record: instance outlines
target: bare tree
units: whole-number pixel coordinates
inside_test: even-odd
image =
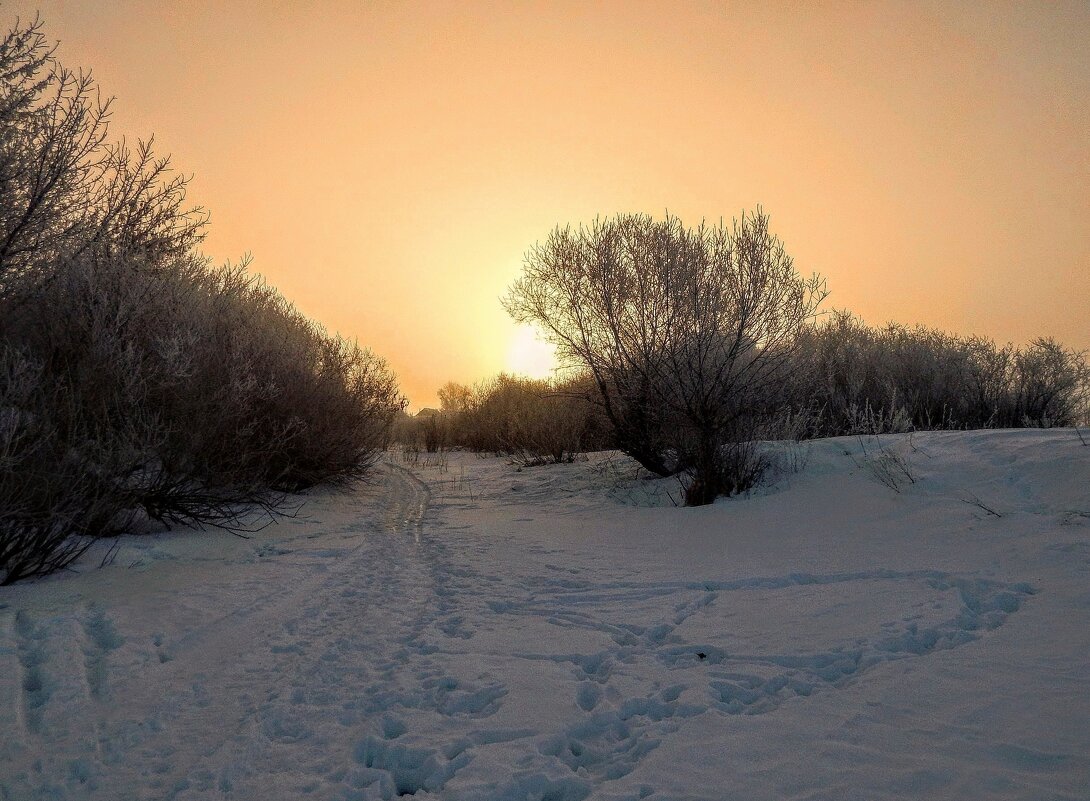
[[[471,406],[474,392],[472,388],[455,382],[447,382],[437,392],[440,403],[440,412],[455,414],[464,412]]]
[[[622,215],[576,228],[559,228],[526,255],[523,275],[510,288],[503,305],[517,321],[537,323],[556,346],[560,357],[591,372],[605,414],[614,428],[619,447],[658,475],[688,471],[687,502],[700,505],[753,486],[761,469],[751,441],[772,405],[802,331],[811,323],[826,292],[821,277],[801,278],[779,240],[769,233],[767,216],[760,209],[727,227],[724,223],[687,229],[676,216],[657,221],[646,215]]]
[[[112,256],[138,253],[154,263],[185,252],[200,240],[207,217],[200,209],[183,209],[187,179],[182,176],[170,177],[169,159],[154,157],[151,139],[131,148],[124,141],[112,143],[107,139],[111,100],[102,98],[90,73],[67,70],[57,63],[38,19],[28,24],[17,23],[0,42],[0,298],[31,290],[61,262],[97,248]]]

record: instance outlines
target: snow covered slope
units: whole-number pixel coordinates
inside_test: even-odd
[[[784,468],[775,484],[698,510],[673,508],[676,483],[644,480],[624,457],[599,455],[584,463],[517,470],[501,461],[457,453],[412,466],[392,458],[369,487],[308,497],[302,514],[247,539],[185,531],[124,539],[110,566],[98,568],[103,552],[87,554],[79,572],[0,590],[0,799],[380,799],[401,797],[535,801],[585,799],[1089,799],[1090,793],[1090,453],[1070,430],[974,432],[825,440],[777,453]]]

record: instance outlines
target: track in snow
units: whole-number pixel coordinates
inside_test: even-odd
[[[1032,588],[929,570],[787,575],[726,581],[582,580],[563,572],[516,575],[490,559],[489,544],[429,516],[430,492],[410,470],[385,463],[381,504],[359,499],[355,515],[339,529],[260,549],[263,582],[239,565],[241,593],[192,599],[206,614],[201,623],[158,634],[137,649],[109,609],[87,604],[49,614],[4,608],[0,666],[12,679],[0,682],[7,704],[0,722],[12,735],[0,752],[0,798],[386,798],[427,793],[460,799],[582,799],[633,772],[647,755],[698,717],[724,721],[738,714],[764,714],[856,681],[880,663],[922,657],[977,641],[1019,609]],[[826,614],[856,615],[863,605],[877,608],[851,638],[821,635],[821,620],[807,617],[813,599],[831,594],[844,596]],[[801,644],[775,643],[770,609],[801,616],[810,625]],[[521,717],[504,707],[514,699],[525,709],[552,709],[551,720]],[[535,698],[534,675],[561,697]]]
[[[416,693],[417,703],[428,702],[428,678],[440,672],[428,663],[429,647],[421,635],[443,607],[439,584],[444,572],[434,561],[441,550],[428,544],[421,531],[428,504],[428,489],[406,470],[386,465],[383,509],[377,519],[372,510],[342,533],[355,535],[349,547],[311,550],[312,569],[284,571],[282,585],[264,589],[255,599],[241,598],[206,624],[171,636],[157,635],[148,646],[158,656],[136,671],[111,671],[111,654],[123,641],[104,610],[62,610],[46,617],[5,609],[0,659],[11,678],[1,686],[11,698],[3,721],[7,743],[0,755],[0,797],[31,797],[47,790],[58,798],[117,798],[117,787],[142,788],[134,797],[183,798],[240,792],[242,797],[274,797],[288,786],[292,795],[343,785],[345,766],[357,762],[350,754],[336,753],[339,742],[366,742],[347,733],[370,714],[371,699]],[[437,685],[429,696],[438,709],[452,715],[463,709],[485,709],[496,693],[495,688],[454,692]],[[282,558],[291,552],[271,550],[267,558]],[[381,774],[383,757],[372,758]]]

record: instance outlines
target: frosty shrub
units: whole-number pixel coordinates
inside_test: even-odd
[[[112,516],[118,510],[102,492],[96,472],[87,465],[84,456],[86,437],[79,432],[64,432],[59,421],[45,412],[66,402],[44,379],[42,366],[11,347],[0,347],[0,584],[8,584],[23,577],[62,568],[83,552],[91,540],[71,535],[84,533],[93,522]]]
[[[399,436],[407,448],[425,449],[434,435],[442,443],[438,449],[460,448],[507,457],[513,462],[525,466],[572,461],[585,451],[613,447],[606,424],[589,398],[590,386],[583,377],[556,378],[548,381],[501,374],[472,387],[450,383],[439,390],[439,413],[423,417],[416,417],[402,422]]]
[[[449,439],[450,435],[448,422],[440,415],[432,415],[419,421],[424,448],[429,453],[434,453],[446,450],[449,446]]]
[[[523,274],[510,288],[504,304],[515,320],[538,324],[566,362],[589,371],[619,447],[651,471],[664,476],[682,471],[689,476],[685,502],[700,505],[752,487],[762,472],[751,443],[782,398],[801,334],[811,325],[826,290],[820,277],[800,277],[779,240],[768,231],[768,218],[761,210],[729,225],[704,225],[688,230],[675,216],[658,221],[644,215],[621,215],[577,228],[559,228],[526,255]]]
[[[235,527],[242,503],[272,507],[282,493],[361,476],[385,446],[391,422],[403,405],[392,374],[381,360],[351,342],[331,336],[296,311],[271,288],[241,267],[213,268],[193,257],[168,269],[85,256],[65,264],[30,298],[11,306],[0,322],[0,337],[10,352],[20,354],[18,374],[35,376],[37,391],[15,390],[23,384],[10,380],[4,407],[7,438],[21,444],[15,457],[0,461],[0,480],[8,488],[33,454],[36,474],[56,475],[56,494],[37,495],[33,518],[44,520],[51,504],[67,518],[80,518],[67,531],[94,535],[114,532],[135,509],[158,520]],[[0,513],[9,519],[26,506],[19,490],[6,493]],[[68,487],[82,498],[61,498]],[[77,467],[82,481],[69,480]]]
[[[578,378],[563,380],[536,380],[502,374],[472,387],[450,383],[440,390],[440,413],[422,424],[439,426],[447,443],[479,452],[506,456],[519,465],[528,466],[573,461],[579,454],[609,445],[603,425],[593,404],[588,401],[586,382]]]
[[[813,435],[874,434],[913,430],[1072,425],[1076,422],[1085,399],[1088,373],[1084,355],[1066,348],[1049,339],[1039,339],[1020,349],[978,336],[961,337],[921,326],[912,328],[892,323],[873,329],[848,312],[837,311],[820,326],[807,333],[797,359],[790,395],[794,407],[818,410]]]
[[[237,530],[248,504],[273,511],[284,493],[361,476],[385,446],[391,422],[405,405],[387,364],[355,343],[326,333],[243,265],[215,268],[195,250],[205,221],[201,212],[184,210],[185,180],[168,178],[167,160],[153,158],[149,143],[133,149],[107,141],[107,104],[101,104],[89,76],[70,73],[55,63],[37,22],[12,30],[0,43],[0,429],[0,583],[64,567],[86,547],[87,538],[124,530],[134,516]]]
[[[215,483],[226,485],[255,481],[279,490],[294,491],[325,482],[360,477],[386,445],[391,423],[403,405],[394,377],[383,361],[355,343],[326,333],[321,327],[298,312],[277,291],[239,265],[213,269],[198,264],[187,279],[197,282],[190,310],[164,348],[184,355],[189,393],[165,387],[158,403],[171,422],[170,453]]]
[[[400,414],[395,421],[391,437],[407,454],[430,453],[437,453],[445,451],[453,447],[452,432],[452,416],[448,414],[431,414],[423,413],[416,416]]]
[[[1047,427],[1076,425],[1085,419],[1090,388],[1090,373],[1085,354],[1066,348],[1050,338],[1040,338],[1015,353],[1011,379],[1011,412],[1012,424]]]

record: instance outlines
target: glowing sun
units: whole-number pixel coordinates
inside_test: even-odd
[[[537,379],[550,377],[557,365],[554,346],[540,338],[536,328],[523,324],[517,328],[509,344],[507,355],[507,368],[511,373]]]

